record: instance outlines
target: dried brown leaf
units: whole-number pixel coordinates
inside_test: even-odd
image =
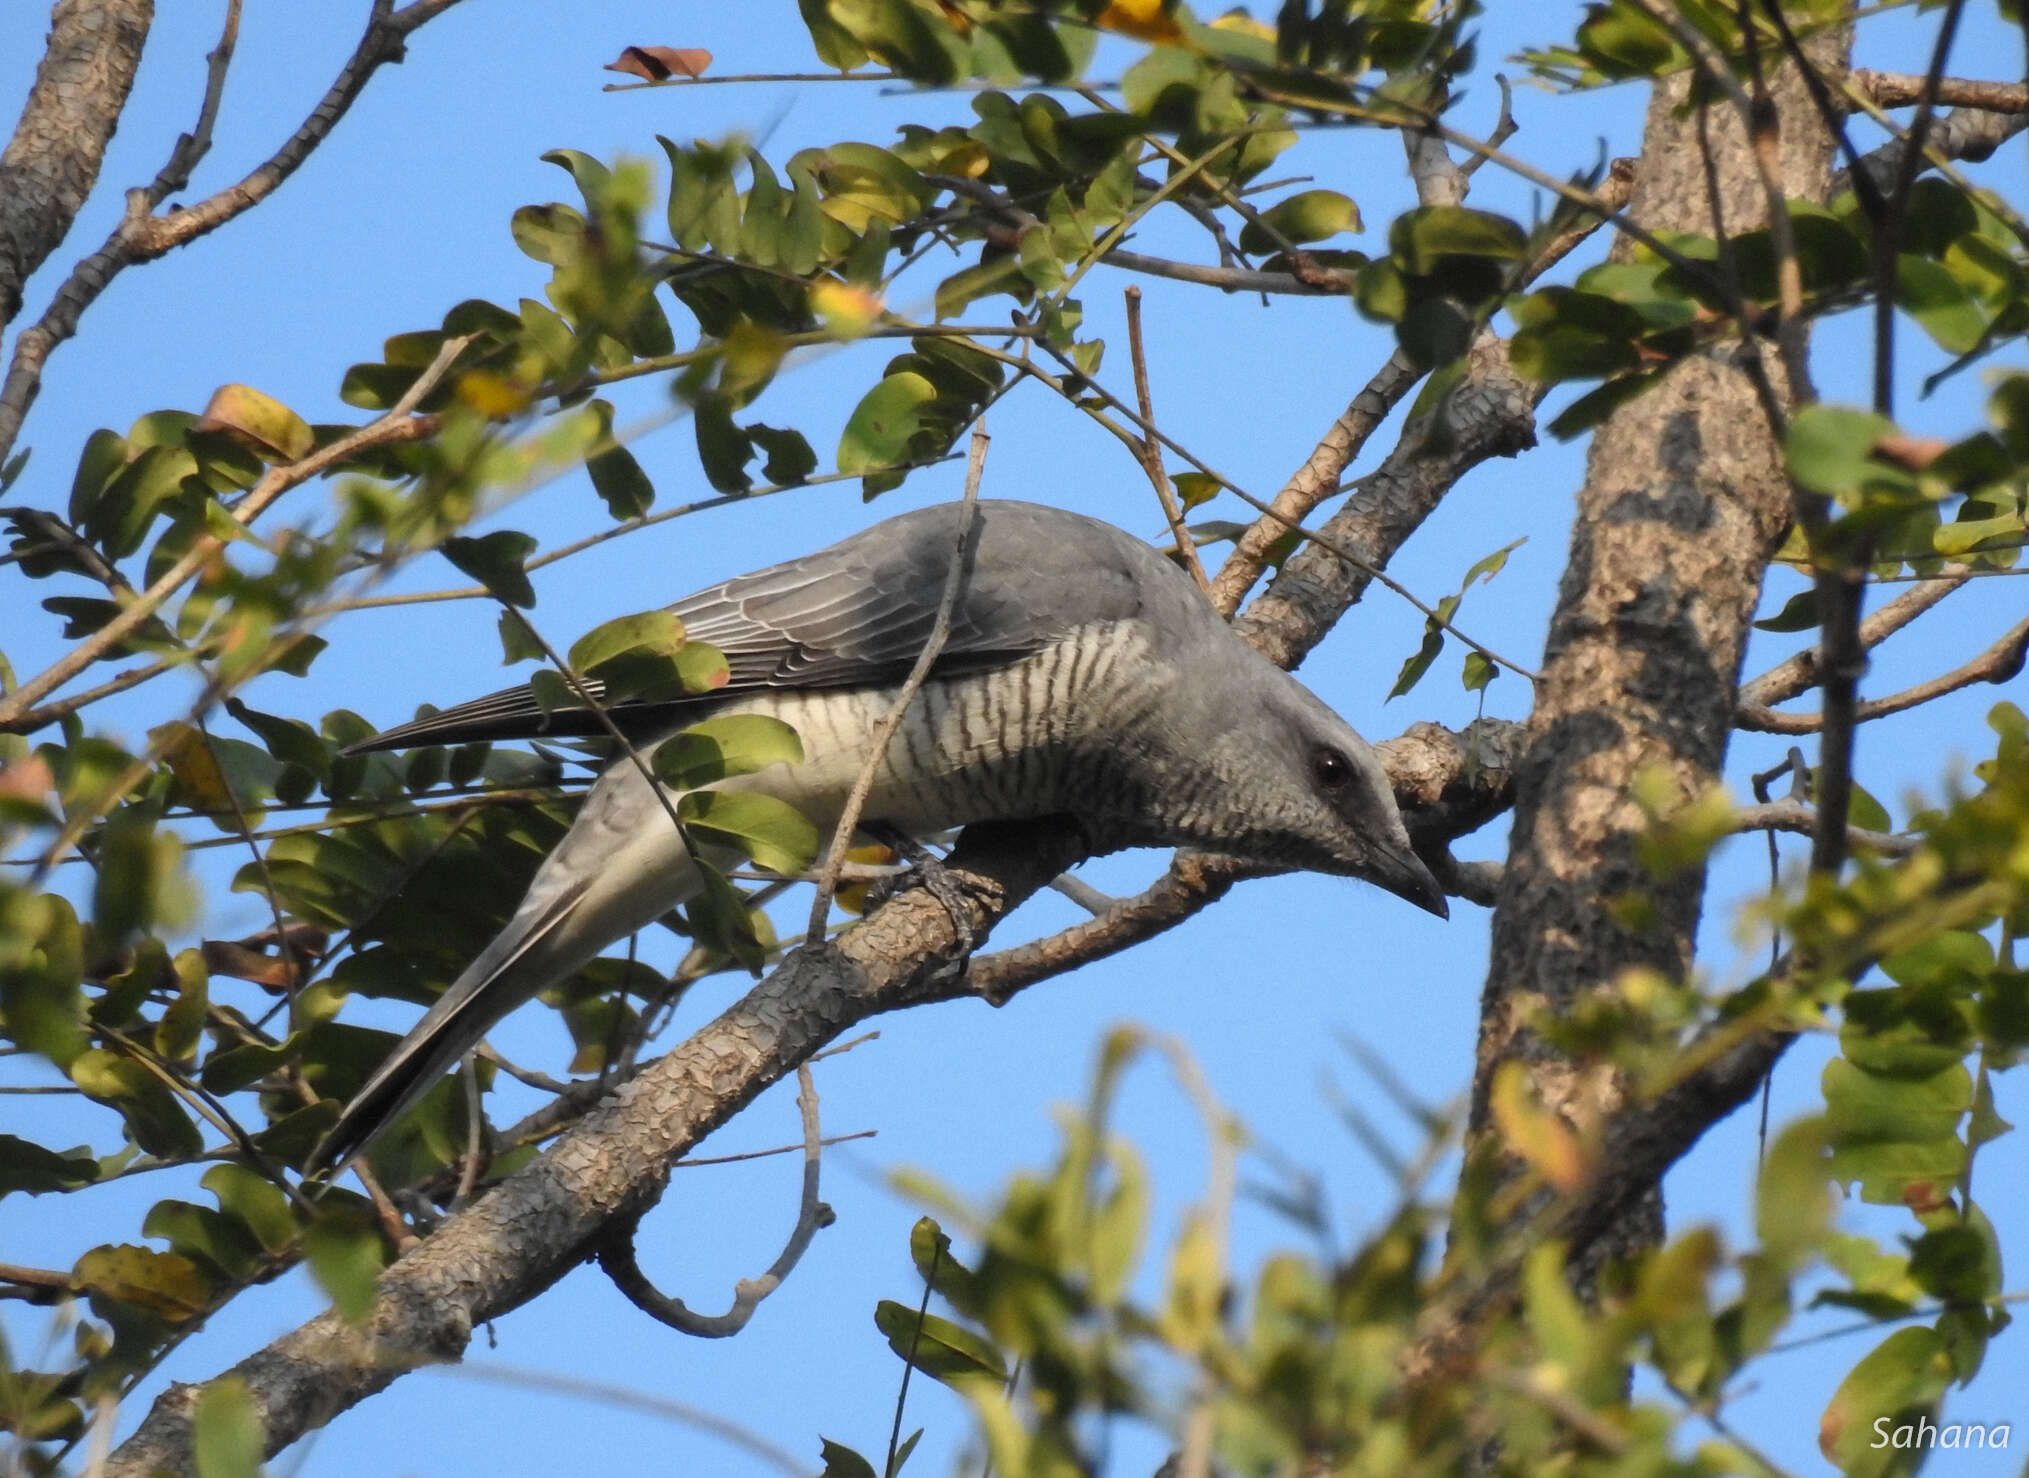
[[[699,48],[681,48],[630,45],[626,47],[616,61],[607,65],[605,69],[636,76],[648,81],[663,81],[675,76],[694,78],[701,76],[714,59],[709,51]]]

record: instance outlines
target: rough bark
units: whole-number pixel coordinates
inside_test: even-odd
[[[13,320],[20,310],[25,281],[61,242],[96,181],[103,156],[129,92],[153,15],[153,0],[57,0],[46,48],[14,134],[0,158],[0,327]]]
[[[1704,892],[1700,869],[1659,881],[1644,868],[1636,848],[1649,823],[1632,792],[1636,776],[1663,775],[1673,795],[1687,800],[1718,779],[1733,718],[1740,668],[1765,566],[1790,521],[1791,499],[1776,439],[1744,362],[1756,347],[1735,344],[1691,358],[1607,421],[1594,439],[1543,665],[1529,749],[1518,770],[1511,850],[1495,910],[1467,1152],[1496,1182],[1515,1172],[1489,1119],[1489,1089],[1505,1063],[1523,1063],[1536,1098],[1575,1125],[1597,1125],[1626,1107],[1627,1085],[1616,1074],[1562,1057],[1527,1026],[1536,1011],[1557,1011],[1635,966],[1682,978],[1690,968]],[[1688,73],[1657,89],[1650,108],[1632,214],[1647,228],[1731,235],[1766,224],[1765,199],[1741,117],[1721,102],[1700,117],[1686,108]],[[1786,67],[1771,80],[1781,128],[1779,174],[1787,196],[1823,196],[1832,147],[1799,78]],[[1622,1196],[1612,1224],[1589,1226],[1580,1271],[1653,1242],[1661,1231],[1660,1165],[1644,1196]],[[1734,1099],[1686,1097],[1717,1114]],[[1679,1125],[1669,1141],[1686,1147],[1697,1135]],[[1540,1197],[1521,1206],[1518,1219],[1541,1211]],[[1773,352],[1761,355],[1784,395]]]

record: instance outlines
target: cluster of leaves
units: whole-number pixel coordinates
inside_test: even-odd
[[[1571,1291],[1560,1243],[1517,1238],[1510,1215],[1490,1206],[1437,1206],[1410,1196],[1350,1253],[1272,1257],[1237,1302],[1212,1203],[1185,1216],[1162,1271],[1145,1267],[1150,1188],[1135,1152],[1105,1129],[1121,1070],[1147,1042],[1130,1032],[1109,1041],[1086,1115],[1065,1120],[1062,1152],[1044,1175],[1017,1177],[993,1206],[976,1210],[926,1178],[905,1183],[978,1250],[963,1255],[927,1216],[910,1242],[927,1290],[923,1308],[883,1302],[875,1318],[898,1356],[966,1398],[994,1471],[1045,1478],[1090,1471],[1114,1419],[1149,1424],[1181,1445],[1195,1421],[1206,1421],[1221,1472],[1453,1473],[1495,1454],[1499,1472],[1715,1474],[1769,1470],[1726,1422],[1727,1405],[1809,1309],[1847,1308],[1892,1331],[1854,1365],[1821,1417],[1822,1450],[1847,1474],[1904,1473],[1919,1453],[1878,1440],[1879,1427],[1937,1422],[1947,1389],[1976,1375],[1991,1337],[2008,1324],[1998,1241],[1974,1194],[1975,1152],[2011,1128],[1995,1113],[1992,1080],[2029,1050],[2029,976],[1983,930],[2012,941],[2029,922],[2029,876],[2019,863],[2029,831],[2029,721],[2007,704],[1993,713],[2000,741],[1977,792],[1916,818],[1925,846],[1905,859],[1867,864],[1847,886],[1817,886],[1782,919],[1813,968],[1709,999],[1685,984],[1637,971],[1564,1020],[1538,1024],[1579,1061],[1613,1062],[1657,1095],[1683,1076],[1687,1044],[1717,1023],[1805,1028],[1841,1010],[1840,1053],[1824,1069],[1825,1111],[1778,1134],[1760,1166],[1752,1245],[1733,1250],[1711,1226],[1687,1227],[1633,1266],[1609,1269],[1591,1305]],[[1596,1126],[1571,1126],[1529,1101],[1522,1074],[1495,1085],[1493,1112],[1505,1140],[1544,1187],[1574,1197],[1609,1170]],[[1432,1356],[1447,1327],[1434,1311],[1474,1308],[1477,1283],[1525,1247],[1515,1312],[1478,1334],[1469,1366]],[[1888,1240],[1843,1226],[1836,1186],[1910,1214],[1912,1235]],[[831,1442],[828,1473],[859,1474],[862,1458]],[[1649,1373],[1659,1400],[1630,1397],[1628,1368]],[[1876,960],[1890,983],[1856,989],[1850,982]],[[1209,1127],[1215,1165],[1232,1126],[1218,1118]],[[1440,1262],[1432,1233],[1449,1224],[1453,1239]],[[1719,1433],[1685,1450],[1687,1430]],[[950,1316],[926,1312],[932,1291]]]

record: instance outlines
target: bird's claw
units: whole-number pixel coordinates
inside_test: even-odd
[[[885,824],[875,823],[861,828],[910,864],[912,869],[893,884],[891,894],[909,886],[922,887],[943,906],[952,923],[959,947],[958,957],[961,961],[970,956],[980,943],[971,923],[971,910],[966,901],[963,886],[938,855],[908,834]]]

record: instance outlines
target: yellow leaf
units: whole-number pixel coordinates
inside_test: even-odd
[[[459,399],[470,408],[489,419],[501,419],[517,413],[529,404],[529,396],[527,388],[498,374],[476,369],[463,375],[457,381],[456,392]]]
[[[809,304],[832,336],[841,340],[857,338],[871,326],[883,311],[884,303],[879,295],[859,286],[831,280],[817,282],[810,290]]]
[[[1180,40],[1182,33],[1164,0],[1112,0],[1096,21],[1100,28],[1152,43],[1171,43]]]
[[[1530,1090],[1526,1067],[1521,1062],[1508,1062],[1497,1071],[1489,1106],[1507,1148],[1531,1167],[1548,1184],[1561,1191],[1576,1190],[1586,1179],[1589,1171],[1588,1158],[1576,1135],[1559,1119],[1536,1102]]]
[[[269,462],[292,462],[310,454],[316,443],[310,427],[292,410],[252,387],[230,383],[216,390],[192,430],[223,432]]]
[[[1261,41],[1274,42],[1277,38],[1276,30],[1254,18],[1243,10],[1235,9],[1218,16],[1209,23],[1210,28],[1250,37]]]

